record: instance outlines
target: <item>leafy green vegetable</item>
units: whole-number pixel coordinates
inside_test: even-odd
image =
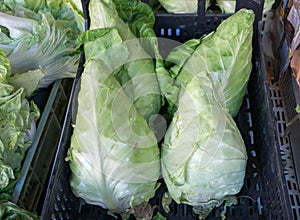
[[[11,63],[12,74],[19,74],[27,72],[36,73],[37,69],[45,73],[45,76],[40,80],[37,88],[46,87],[55,80],[67,77],[74,77],[76,73],[80,54],[76,48],[77,44],[76,39],[83,30],[83,18],[82,14],[71,1],[67,1],[61,0],[57,1],[43,0],[34,1],[12,0],[6,0],[1,2],[0,11],[0,47],[8,57]]]
[[[74,194],[84,199],[87,203],[99,205],[112,211],[124,215],[128,214],[135,207],[147,202],[154,194],[159,185],[157,181],[160,175],[160,155],[155,136],[146,121],[133,105],[133,101],[129,98],[120,84],[115,77],[115,72],[122,71],[122,67],[111,71],[111,64],[106,57],[98,54],[106,52],[112,47],[120,48],[120,53],[125,57],[129,54],[120,37],[117,30],[113,28],[108,29],[97,29],[88,31],[84,38],[84,49],[87,53],[85,67],[80,83],[78,98],[76,98],[78,105],[74,115],[76,115],[75,125],[68,154],[68,158],[72,172],[71,183]],[[108,39],[114,39],[113,43]]]
[[[9,60],[2,50],[0,48],[0,82],[4,82],[6,80],[7,76],[9,76],[11,72],[10,62]]]
[[[251,60],[252,58],[252,42],[254,15],[253,10],[242,9],[237,12],[225,20],[218,26],[217,30],[198,40],[191,40],[176,48],[171,53],[167,58],[166,66],[174,78],[184,86],[196,75],[200,72],[207,72],[213,82],[214,86],[219,88],[220,97],[232,116],[235,116],[238,112],[246,90],[252,66]]]
[[[234,13],[235,11],[236,4],[236,0],[216,0],[216,5],[221,9],[222,13]]]
[[[235,196],[240,190],[243,185],[247,160],[247,155],[243,140],[233,118],[238,112],[243,99],[251,71],[252,41],[254,14],[252,10],[241,9],[221,23],[215,31],[199,39],[192,39],[177,47],[170,53],[165,64],[171,75],[182,88],[178,99],[177,108],[166,134],[162,147],[162,173],[170,196],[178,203],[190,204],[201,219],[205,219],[212,209],[224,203],[225,208],[237,202]],[[224,218],[225,214],[221,212],[221,217]]]
[[[119,213],[124,217],[146,203],[153,197],[158,186],[157,181],[160,175],[160,167],[170,195],[176,202],[192,205],[195,211],[203,219],[215,207],[225,203],[225,207],[236,203],[235,195],[241,190],[244,180],[247,156],[243,140],[232,117],[237,113],[244,95],[251,69],[252,43],[252,26],[255,14],[251,11],[243,9],[224,21],[216,31],[202,38],[191,40],[173,50],[165,64],[168,71],[164,68],[153,29],[154,20],[151,10],[138,1],[104,0],[91,0],[89,8],[91,19],[91,29],[81,36],[80,41],[84,46],[86,58],[85,68],[78,88],[79,92],[74,101],[74,129],[68,154],[68,158],[72,172],[71,183],[74,194],[84,199],[87,203],[101,206],[115,213]],[[164,139],[161,158],[155,136],[146,121],[161,108],[159,100],[161,94],[178,106]],[[170,199],[165,198],[164,205],[170,204]]]
[[[15,178],[14,175],[13,169],[8,165],[7,164],[4,160],[0,160],[0,189],[4,189],[9,184],[10,180]]]
[[[21,208],[19,207],[15,204],[11,202],[2,200],[0,202],[0,219],[5,220],[37,220],[39,219],[37,215]]]
[[[211,81],[205,74],[200,72],[191,80],[187,84],[183,90],[179,99],[177,110],[167,131],[162,148],[162,173],[170,195],[177,203],[190,204],[199,215],[200,219],[204,219],[213,208],[220,205],[227,200],[232,201],[232,197],[239,192],[244,183],[247,155],[243,140],[234,121],[227,111],[219,101],[218,93],[215,90]]]
[[[163,8],[169,13],[179,14],[188,13],[197,13],[198,9],[198,0],[158,0]],[[205,9],[208,10],[208,9],[211,5],[212,0],[205,0]],[[201,2],[200,0],[199,2]]]
[[[275,0],[265,0],[264,3],[263,12],[266,12],[272,9],[272,7],[275,2]]]
[[[11,69],[9,61],[3,51],[0,49],[0,61],[1,59],[0,68],[1,75],[0,86],[0,171],[1,175],[0,182],[0,190],[4,189],[9,184],[11,180],[15,178],[14,171],[21,167],[21,163],[24,157],[26,150],[30,147],[32,140],[28,133],[30,130],[35,129],[35,122],[39,116],[39,111],[36,105],[32,102],[29,103],[25,98],[26,94],[25,90],[22,88],[15,89],[12,85],[8,84],[7,79],[9,78]]]
[[[198,8],[198,0],[159,0],[159,1],[164,8],[165,8],[167,12],[172,13],[196,13]]]
[[[159,112],[161,105],[161,96],[156,74],[156,64],[153,58],[153,51],[155,50],[152,43],[147,43],[151,40],[147,40],[139,42],[138,38],[153,37],[155,36],[153,29],[154,21],[155,18],[151,9],[147,4],[142,3],[139,1],[120,1],[106,0],[102,1],[96,0],[91,0],[89,6],[91,24],[90,29],[109,28],[116,28],[122,40],[127,46],[130,56],[123,64],[123,71],[115,75],[118,80],[124,88],[126,93],[134,102],[134,104],[139,112],[144,116],[146,120],[149,120],[151,116]]]
[[[198,39],[192,39],[185,42],[179,46],[175,47],[168,56],[165,62],[165,65],[169,72],[172,77],[175,78],[177,77],[187,61],[192,56],[196,49],[201,43],[202,38]]]

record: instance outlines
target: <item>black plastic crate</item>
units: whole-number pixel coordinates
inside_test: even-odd
[[[294,217],[297,219],[300,219],[300,154],[300,138],[299,134],[300,128],[300,114],[296,112],[295,107],[300,105],[300,91],[295,79],[292,74],[292,72],[289,68],[279,79],[276,87],[278,92],[282,99],[281,105],[279,105],[281,108],[282,117],[277,119],[277,124],[279,136],[279,141],[281,148],[281,153],[282,159],[284,166],[284,171],[286,179],[288,193],[290,200]]]
[[[287,115],[287,109],[294,109],[290,103],[294,101],[291,96],[287,99],[285,93],[293,91],[293,87],[282,87],[282,80],[286,80],[288,79],[292,80],[291,76],[286,73],[285,76],[275,83],[270,86],[270,94],[273,106],[273,110],[276,120],[276,126],[278,134],[277,137],[280,149],[281,161],[283,166],[282,166],[285,178],[286,188],[287,193],[289,201],[290,201],[291,209],[294,219],[300,219],[300,201],[299,180],[299,176],[297,172],[297,158],[299,155],[292,149],[299,146],[299,142],[295,144],[292,140],[290,132],[286,132],[290,129],[287,129],[289,122]],[[293,125],[297,127],[297,124]],[[297,132],[300,130],[298,128]]]
[[[239,203],[228,208],[226,215],[227,219],[296,219],[292,207],[286,179],[279,141],[277,122],[274,109],[274,96],[272,96],[272,89],[267,79],[261,43],[261,23],[260,23],[263,5],[263,1],[255,0],[237,0],[236,10],[243,8],[253,9],[257,15],[254,26],[253,49],[253,67],[247,93],[239,113],[235,119],[245,142],[248,154],[248,160],[244,185],[241,191],[237,196]],[[78,79],[75,78],[62,133],[48,185],[46,196],[44,200],[41,219],[116,219],[106,214],[108,212],[100,207],[87,204],[73,194],[69,183],[70,169],[65,159],[73,130],[71,125],[72,115],[72,100]],[[219,14],[204,14],[204,1],[199,1],[198,14],[179,15],[157,12],[155,28],[158,37],[163,37],[181,42],[207,33],[215,29],[229,15]],[[180,219],[193,220],[199,217],[193,213],[191,207],[187,205],[178,205],[173,202],[170,206],[171,212],[166,215],[161,204],[161,198],[167,187],[163,183],[156,193],[155,197],[151,199],[150,203],[158,207],[154,210],[160,212],[170,220]],[[220,214],[223,209],[222,205],[211,212],[207,219],[220,219]]]
[[[36,211],[39,201],[44,198],[45,190],[45,184],[49,178],[52,162],[54,158],[62,128],[65,113],[67,108],[67,104],[71,89],[71,79],[56,80],[51,86],[38,92],[33,98],[33,99],[37,104],[41,112],[41,117],[38,121],[37,129],[31,146],[26,154],[23,162],[19,179],[14,188],[12,196],[12,201],[21,207],[26,209],[29,211]]]
[[[300,127],[300,114],[297,113],[295,109],[297,105],[300,106],[300,90],[291,70],[289,68],[284,74],[278,81],[279,85],[280,91],[282,91],[282,97],[284,97],[284,106],[286,121],[286,125],[283,136],[289,139],[290,144],[292,149],[291,149],[296,158],[300,156],[300,147],[299,149],[300,141],[300,137],[299,133]],[[300,160],[295,160],[295,169],[298,183],[300,183]]]
[[[197,13],[193,14],[177,14],[167,13],[163,10],[156,11],[156,23],[154,29],[158,36],[165,37],[169,39],[173,39],[182,42],[188,39],[193,38],[198,38],[205,34],[206,34],[216,29],[216,28],[220,23],[231,14],[224,14],[206,13],[206,1],[200,1],[198,3],[198,9]],[[250,8],[255,11],[256,17],[256,22],[261,20],[263,4],[263,0],[236,0],[236,10],[243,8]],[[148,3],[152,0],[141,0],[146,3]],[[254,31],[257,31],[256,27]]]

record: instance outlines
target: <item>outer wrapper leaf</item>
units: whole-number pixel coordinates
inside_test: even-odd
[[[71,146],[68,152],[72,173],[71,184],[74,194],[84,199],[87,203],[99,205],[112,211],[123,214],[131,211],[134,207],[146,202],[153,197],[158,186],[157,181],[160,174],[160,156],[158,147],[156,143],[156,138],[144,119],[135,108],[131,99],[127,96],[119,83],[115,78],[111,71],[101,59],[91,59],[86,62],[84,71],[82,75],[78,97],[78,108],[76,118],[76,122],[71,140]]]
[[[212,81],[215,86],[220,86],[221,88],[220,92],[223,94],[222,100],[232,116],[235,116],[238,112],[246,90],[252,67],[251,59],[252,57],[252,42],[254,15],[253,11],[245,9],[242,9],[237,12],[222,22],[218,27],[216,31],[199,40],[199,45],[195,47],[196,44],[195,40],[189,41],[183,46],[174,50],[166,60],[169,61],[169,68],[173,75],[181,84],[185,85],[190,82],[193,77],[194,76],[201,72],[207,72]],[[182,51],[186,51],[186,59],[182,58],[183,54]],[[191,55],[191,48],[196,48]],[[170,63],[173,59],[173,67]],[[184,63],[179,60],[185,60],[185,63]],[[178,57],[177,59],[173,57]]]
[[[72,139],[72,145],[70,149],[71,160],[70,165],[74,174],[71,181],[75,194],[85,199],[88,203],[97,204],[116,212],[122,212],[137,205],[147,200],[153,196],[157,186],[156,181],[159,175],[159,153],[157,145],[152,145],[156,140],[147,124],[134,108],[131,101],[125,94],[119,84],[112,75],[108,76],[110,74],[101,61],[97,60],[88,62],[82,77],[81,89],[78,98],[78,110],[74,132]],[[129,115],[124,117],[121,112],[116,112],[112,111],[115,98],[120,98],[121,103],[117,103],[123,108],[117,107],[122,111],[130,110]],[[144,142],[138,143],[139,140],[134,140],[133,132],[139,132],[139,135],[150,135]],[[127,116],[132,120],[133,125],[129,124]],[[122,125],[126,127],[117,127]]]

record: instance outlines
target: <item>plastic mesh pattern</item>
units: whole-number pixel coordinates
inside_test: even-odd
[[[286,133],[286,122],[285,101],[282,97],[279,86],[277,85],[272,85],[270,88],[271,98],[273,106],[273,110],[277,121],[276,125],[278,134],[278,139],[280,146],[280,151],[283,165],[284,169],[284,174],[287,186],[287,189],[290,201],[294,219],[300,219],[300,193],[295,171],[294,157],[291,148],[289,139]]]

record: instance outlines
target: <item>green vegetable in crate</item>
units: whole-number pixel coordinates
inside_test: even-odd
[[[172,13],[196,13],[198,8],[198,0],[159,0],[159,1],[164,8],[165,8],[167,12]],[[209,2],[208,0],[207,2]]]
[[[33,137],[29,134],[35,131],[35,122],[39,116],[39,111],[36,105],[32,102],[29,103],[25,97],[27,92],[22,88],[16,89],[7,82],[11,74],[11,67],[8,59],[2,50],[0,50],[0,101],[0,172],[1,176],[0,181],[0,191],[7,187],[11,180],[15,178],[14,172],[20,168],[26,151],[30,147]]]
[[[0,200],[0,219],[5,220],[37,220],[39,219],[37,215],[21,208],[17,206],[17,205],[13,203],[8,201]]]
[[[142,38],[149,37],[149,39],[155,37],[153,29],[155,17],[150,7],[146,4],[139,1],[103,0],[91,0],[89,6],[90,18],[91,22],[90,29],[109,28],[115,28],[117,29],[122,40],[130,52],[130,56],[126,62],[122,64],[124,70],[115,74],[115,76],[124,88],[126,93],[134,102],[134,104],[137,109],[144,117],[147,120],[159,112],[161,105],[161,100],[160,91],[157,79],[156,72],[158,67],[153,58],[157,55],[157,47],[155,50],[151,40],[147,40],[139,42],[137,39]],[[145,87],[147,91],[144,90]]]
[[[225,201],[225,207],[237,202],[234,195],[238,193],[243,185],[247,159],[246,150],[241,136],[232,117],[236,115],[239,110],[244,95],[251,70],[252,44],[254,13],[250,10],[242,9],[228,18],[219,25],[216,31],[199,39],[193,39],[174,49],[167,58],[166,66],[172,76],[181,86],[181,94],[178,100],[178,106],[167,132],[162,147],[162,169],[163,177],[167,185],[170,196],[178,203],[193,205],[195,212],[199,214],[200,219],[204,219],[214,207],[219,206]]]
[[[163,177],[167,186],[169,195],[178,203],[188,204],[192,206],[201,219],[205,219],[212,209],[220,205],[225,201],[225,207],[237,203],[235,196],[243,187],[247,159],[247,155],[243,140],[234,121],[227,111],[219,101],[218,93],[213,87],[211,80],[207,77],[205,73],[200,73],[191,80],[182,91],[178,104],[178,108],[167,131],[162,148],[162,171]]]
[[[184,86],[196,75],[200,72],[207,72],[212,80],[215,87],[220,87],[220,91],[222,100],[232,116],[235,116],[238,112],[245,94],[252,67],[251,58],[252,60],[252,42],[254,15],[253,10],[241,9],[222,22],[217,28],[217,30],[198,40],[193,39],[174,49],[169,55],[166,60],[166,67],[174,78]]]
[[[236,0],[216,0],[216,5],[221,9],[222,13],[234,13],[235,11],[236,4]]]
[[[158,0],[164,9],[169,13],[179,14],[190,13],[197,13],[198,7],[198,0]],[[210,5],[211,1],[212,0],[205,0],[205,9],[207,10]]]
[[[275,0],[265,0],[264,2],[263,13],[264,13],[272,9],[272,7],[275,2]]]
[[[86,56],[85,68],[81,78],[78,96],[74,105],[75,109],[73,113],[76,119],[74,123],[74,130],[71,139],[71,145],[68,151],[68,158],[72,172],[70,183],[75,195],[84,199],[87,203],[101,206],[113,212],[122,214],[124,218],[138,206],[142,205],[154,196],[155,192],[159,185],[157,181],[160,175],[160,155],[156,138],[146,121],[133,105],[133,101],[126,95],[120,83],[116,80],[114,72],[122,71],[122,68],[111,69],[113,60],[109,59],[111,54],[120,59],[126,59],[130,54],[115,28],[88,30],[84,36],[84,49]],[[109,49],[117,53],[110,54]],[[101,56],[102,52],[108,56]]]
[[[37,88],[47,87],[51,83],[57,79],[68,77],[74,77],[77,71],[80,56],[79,52],[76,48],[77,44],[77,38],[84,28],[84,24],[82,12],[76,8],[75,4],[70,1],[60,0],[56,1],[46,0],[31,1],[15,0],[3,0],[0,6],[0,47],[8,57],[11,63],[12,74],[19,74],[27,72],[31,74],[35,74],[39,71],[45,74],[40,81]]]

